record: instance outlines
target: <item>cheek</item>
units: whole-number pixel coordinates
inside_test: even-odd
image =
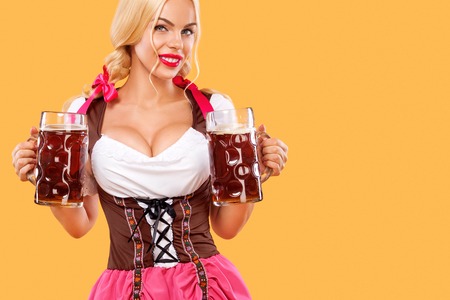
[[[142,60],[148,60],[155,59],[156,56],[153,48],[149,41],[143,39],[138,43],[135,46],[135,51],[138,57]]]
[[[159,36],[156,36],[156,34],[153,38],[153,44],[155,48],[157,50],[164,46],[168,41],[165,39]],[[149,46],[152,51],[153,51],[153,47],[151,45],[149,41]]]
[[[186,57],[190,57],[193,50],[194,45],[194,41],[188,41],[184,43],[184,46],[183,50],[186,56]]]

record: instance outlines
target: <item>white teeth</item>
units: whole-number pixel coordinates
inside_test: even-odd
[[[175,63],[179,61],[179,59],[173,58],[162,57],[162,59],[170,63]]]

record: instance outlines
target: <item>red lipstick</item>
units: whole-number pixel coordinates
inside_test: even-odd
[[[162,63],[170,67],[176,67],[179,65],[183,58],[182,56],[174,54],[163,54],[159,55],[159,58]]]

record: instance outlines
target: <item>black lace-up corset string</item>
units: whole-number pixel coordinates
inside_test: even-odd
[[[153,226],[152,239],[151,246],[155,246],[156,235],[158,228],[159,223],[163,215],[166,213],[174,219],[176,215],[175,211],[171,205],[165,202],[171,198],[152,199],[148,199],[136,198],[136,201],[146,204],[147,208],[145,209],[143,214],[138,221],[128,241],[129,242],[131,241],[140,223],[144,217],[148,214],[151,220],[155,220]],[[146,251],[149,251],[151,247],[150,248]]]

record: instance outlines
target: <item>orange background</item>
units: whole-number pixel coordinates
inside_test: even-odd
[[[201,74],[198,85],[220,90],[230,95],[237,106],[253,106],[259,123],[265,123],[270,134],[284,140],[289,146],[289,162],[281,177],[270,179],[264,186],[265,200],[257,205],[251,220],[239,236],[232,240],[216,239],[219,249],[237,265],[256,300],[263,299],[450,299],[450,192],[449,91],[450,69],[450,3],[446,0],[378,1],[283,1],[273,2],[228,0],[224,1],[202,1],[203,36],[200,51]],[[0,158],[2,200],[0,263],[0,299],[86,299],[93,284],[106,265],[108,250],[108,231],[103,217],[86,237],[76,241],[66,234],[47,208],[33,205],[33,186],[18,181],[11,165],[11,152],[16,143],[27,138],[29,127],[37,124],[40,110],[58,110],[65,100],[75,95],[100,72],[104,57],[110,50],[109,27],[117,1],[10,1],[1,4],[0,14],[1,58],[0,78],[3,112],[0,122],[3,129]]]

